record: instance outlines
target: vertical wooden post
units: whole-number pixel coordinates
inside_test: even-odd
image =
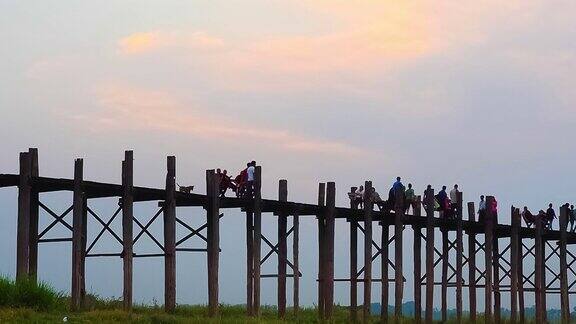
[[[334,295],[334,246],[335,224],[335,198],[336,194],[334,182],[327,182],[326,199],[326,225],[325,230],[326,245],[325,243],[326,252],[325,256],[326,260],[326,265],[325,288],[324,292],[325,296],[325,317],[327,320],[331,320],[333,315]]]
[[[475,322],[476,320],[477,306],[476,302],[477,298],[476,289],[476,234],[473,228],[470,228],[470,230],[468,233],[468,263],[469,277],[468,275],[469,298],[470,322]],[[473,202],[468,202],[467,206],[468,208],[468,219],[471,226],[475,223],[475,208]]]
[[[463,276],[462,272],[463,264],[463,199],[463,193],[459,191],[457,194],[457,201],[455,202],[457,207],[456,224],[456,269],[459,269],[456,273],[456,303],[457,319],[457,323],[462,323],[462,315],[463,311],[462,300],[463,295],[462,291],[463,283]]]
[[[286,282],[287,260],[287,219],[288,215],[283,211],[278,214],[278,240],[279,244],[278,263],[278,286],[277,293],[279,318],[283,319],[285,317],[286,309]],[[279,201],[286,202],[288,194],[287,184],[287,180],[279,180]]]
[[[427,218],[426,225],[426,315],[426,323],[433,323],[433,315],[434,311],[433,307],[434,285],[434,189],[427,189],[425,195],[425,202]]]
[[[364,199],[364,227],[365,231],[364,236],[364,290],[363,313],[363,321],[366,323],[370,321],[371,296],[372,276],[372,219],[373,201],[369,197],[368,193],[372,191],[372,181],[365,181],[365,197],[369,199]],[[382,305],[383,307],[387,307],[387,305]]]
[[[81,241],[81,256],[80,260],[81,264],[80,271],[81,269],[80,278],[80,285],[81,283],[80,292],[80,298],[81,308],[85,308],[86,294],[86,259],[87,237],[88,213],[88,200],[85,194],[83,196],[82,228]]]
[[[382,221],[381,224],[382,228],[381,241],[381,280],[382,284],[381,293],[381,308],[380,319],[381,323],[388,323],[389,293],[389,241],[390,243],[389,234],[389,225],[387,221]]]
[[[545,322],[547,322],[547,291],[546,270],[546,241],[545,237],[542,237],[542,256],[543,254],[542,270],[541,274],[542,278],[542,283],[541,287],[542,295],[542,306],[543,312],[542,314],[544,323]]]
[[[448,230],[445,226],[441,227],[442,237],[442,266],[441,289],[441,306],[442,322],[447,322],[447,304],[448,296],[447,292],[448,282],[448,273],[449,251],[449,235]]]
[[[404,194],[403,190],[396,190],[395,195],[395,322],[398,323],[401,319],[402,313],[403,291],[404,286],[403,265],[403,224],[405,208],[404,201]]]
[[[83,245],[82,241],[84,212],[85,206],[84,207],[83,178],[83,159],[75,159],[74,176],[73,201],[73,222],[72,245],[72,273],[71,296],[71,308],[75,311],[79,310],[81,306],[81,297],[83,284],[82,273]]]
[[[523,283],[524,285],[523,266],[523,246],[522,237],[519,237],[518,242],[518,258],[517,262],[518,278],[518,301],[519,315],[520,323],[525,323],[525,313],[524,294],[524,290]],[[521,223],[519,220],[519,227],[521,227]]]
[[[254,246],[253,244],[254,252],[254,291],[253,295],[254,301],[254,314],[258,317],[260,315],[261,289],[260,291],[261,277],[261,262],[260,264],[261,256],[261,228],[262,224],[261,203],[261,166],[256,166],[255,172],[254,189]]]
[[[28,273],[31,281],[36,282],[37,280],[38,252],[38,235],[39,213],[39,194],[37,190],[32,187],[30,197],[30,221],[29,244],[29,260]],[[28,152],[30,157],[31,169],[31,177],[39,177],[38,148],[30,148]]]
[[[247,258],[247,266],[246,271],[247,279],[246,283],[247,287],[246,294],[247,292],[247,316],[254,316],[254,301],[253,296],[254,286],[253,282],[254,276],[254,240],[253,217],[253,212],[252,208],[246,208],[246,236]]]
[[[493,277],[494,309],[494,319],[495,323],[500,323],[501,319],[501,303],[500,280],[500,263],[499,242],[499,238],[495,230],[498,224],[498,220],[496,215],[492,215],[493,232]]]
[[[213,317],[218,314],[219,298],[219,217],[219,193],[220,179],[214,172],[214,170],[206,170],[206,190],[208,198],[207,215],[207,258],[208,280],[209,316]]]
[[[494,242],[493,235],[493,224],[495,215],[491,212],[490,207],[492,202],[494,198],[489,195],[486,199],[486,206],[485,237],[485,307],[485,323],[492,323],[493,317],[492,306],[493,280],[492,282],[493,274],[493,264],[492,255],[493,251],[492,247]]]
[[[175,310],[176,300],[176,260],[175,241],[176,213],[175,190],[176,164],[175,156],[168,156],[167,161],[166,190],[166,198],[164,204],[163,217],[164,215],[164,236],[165,270],[165,312],[172,312]]]
[[[318,276],[318,310],[320,319],[324,319],[324,308],[325,304],[324,293],[325,261],[325,250],[324,246],[325,242],[325,216],[323,211],[321,210],[317,216],[318,226],[318,246],[319,260],[318,267],[319,265]],[[318,206],[323,207],[325,204],[326,191],[326,187],[325,183],[319,183],[318,200]]]
[[[19,176],[18,199],[18,213],[17,236],[17,264],[16,275],[17,279],[27,279],[29,274],[29,253],[30,229],[31,207],[31,197],[32,191],[30,183],[31,173],[31,158],[29,152],[21,152],[19,158],[19,165],[20,171]]]
[[[560,277],[561,309],[562,319],[562,323],[565,324],[569,323],[570,319],[570,310],[568,290],[568,281],[567,274],[568,270],[567,261],[567,233],[568,215],[569,211],[568,208],[568,204],[561,206],[560,213],[560,239],[559,243],[560,255],[560,272],[559,270]]]
[[[414,290],[415,312],[415,320],[416,324],[420,324],[422,319],[422,286],[421,251],[421,225],[418,223],[421,216],[421,196],[417,196],[416,207],[413,211],[415,220],[417,219],[416,223],[412,226],[414,234],[413,246],[414,260]]]
[[[510,319],[513,324],[518,320],[517,309],[518,311],[518,265],[519,257],[518,253],[519,247],[518,240],[519,242],[519,235],[520,217],[519,210],[513,206],[511,208],[511,233],[510,242],[511,246],[510,255],[511,293],[510,291],[511,299],[511,315]]]
[[[543,251],[542,228],[543,225],[541,219],[537,216],[535,223],[535,286],[536,320],[537,323],[543,323],[544,320],[543,313],[546,310],[543,308],[542,295],[542,276],[544,260]]]
[[[123,252],[122,254],[123,260],[123,306],[125,310],[132,310],[132,293],[133,283],[133,199],[133,151],[125,151],[125,157],[122,166],[122,178],[123,194],[121,203],[122,211]]]
[[[299,213],[298,211],[294,213],[293,224],[293,253],[294,275],[293,280],[293,307],[294,315],[297,319],[299,311],[299,280],[300,276],[299,265]]]
[[[358,261],[357,254],[358,250],[357,243],[358,227],[358,223],[354,217],[350,222],[350,322],[356,323],[358,319],[357,314],[357,285]],[[350,198],[350,206],[352,210],[358,210],[358,205]],[[352,187],[350,192],[353,192],[358,188]]]

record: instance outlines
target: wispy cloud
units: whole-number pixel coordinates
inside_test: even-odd
[[[222,39],[212,36],[207,35],[205,32],[199,31],[188,33],[176,31],[160,31],[138,32],[131,34],[119,40],[118,45],[119,51],[123,54],[127,55],[140,54],[150,52],[164,48],[178,48],[186,50],[211,50],[223,47],[224,43]]]
[[[170,94],[164,92],[145,90],[123,85],[110,85],[99,88],[96,92],[101,109],[88,113],[78,113],[71,116],[93,132],[122,131],[128,129],[146,132],[155,131],[160,131],[164,133],[175,133],[191,135],[197,138],[216,141],[223,141],[233,143],[254,142],[281,149],[304,153],[315,153],[357,157],[369,154],[366,150],[347,143],[326,139],[316,138],[303,134],[299,134],[286,129],[278,129],[254,125],[244,121],[233,120],[223,116],[218,116],[210,113],[205,109],[192,108],[186,107]]]

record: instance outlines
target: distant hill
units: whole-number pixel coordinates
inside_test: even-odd
[[[408,301],[410,302],[403,303],[402,308],[403,315],[408,316],[414,316],[415,312],[415,303],[412,301]],[[558,309],[549,309],[547,312],[547,316],[549,320],[561,320],[561,311]],[[374,316],[380,314],[381,310],[381,303],[371,303],[371,312]],[[525,309],[525,313],[526,317],[535,317],[535,307],[533,306]],[[442,315],[440,309],[435,308],[433,316],[435,320],[441,320]],[[510,309],[502,308],[501,311],[502,317],[510,317],[511,313]],[[448,317],[456,317],[456,309],[448,309]],[[390,315],[394,315],[394,306],[388,306],[388,312]],[[573,318],[576,316],[576,308],[575,306],[571,314]],[[468,316],[468,312],[464,311],[464,316]]]

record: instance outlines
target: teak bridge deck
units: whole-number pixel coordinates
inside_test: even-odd
[[[286,313],[287,278],[293,278],[293,310],[297,314],[299,307],[299,216],[315,216],[318,224],[318,310],[321,320],[333,318],[334,282],[350,282],[350,321],[369,320],[373,282],[387,283],[381,291],[381,320],[388,321],[389,282],[394,284],[395,301],[394,318],[400,319],[406,279],[403,270],[403,232],[409,224],[414,233],[413,247],[415,316],[417,321],[433,322],[434,286],[441,286],[442,320],[447,321],[448,288],[455,288],[457,322],[463,321],[463,287],[468,288],[470,321],[477,320],[477,289],[484,289],[486,322],[501,321],[501,293],[510,293],[512,321],[525,321],[524,292],[534,292],[537,322],[546,322],[546,295],[560,293],[562,321],[568,324],[570,315],[569,294],[575,293],[576,281],[568,282],[568,272],[576,276],[572,267],[576,261],[576,256],[567,249],[567,245],[576,243],[576,234],[567,232],[568,212],[566,205],[560,209],[560,231],[547,230],[537,221],[534,229],[522,227],[519,208],[511,207],[512,225],[498,224],[495,216],[486,211],[488,222],[476,222],[474,202],[467,203],[468,220],[463,220],[463,200],[460,192],[455,220],[435,217],[433,189],[428,189],[423,204],[419,196],[412,215],[405,215],[403,195],[398,195],[392,212],[374,210],[374,202],[366,202],[361,210],[353,204],[348,208],[335,207],[336,191],[334,182],[319,183],[318,204],[288,202],[287,180],[279,180],[279,200],[261,199],[261,167],[256,168],[254,198],[219,197],[217,177],[213,169],[206,171],[206,195],[176,191],[176,157],[168,156],[165,190],[133,186],[133,152],[126,150],[122,168],[122,183],[118,185],[83,180],[83,159],[75,159],[74,179],[39,177],[37,149],[30,149],[19,156],[19,174],[0,174],[0,187],[18,187],[17,264],[17,278],[28,277],[35,281],[38,269],[38,243],[72,242],[72,273],[71,308],[81,310],[85,295],[85,258],[90,257],[119,257],[123,259],[123,304],[128,311],[132,306],[133,257],[163,257],[165,262],[165,309],[172,312],[176,305],[176,252],[207,252],[208,307],[210,316],[218,315],[219,235],[220,209],[241,208],[246,214],[247,277],[246,281],[247,313],[258,317],[260,310],[260,280],[271,276],[278,280],[278,312],[282,319]],[[334,272],[334,231],[336,219],[346,219],[350,229],[350,278],[337,279]],[[67,191],[74,193],[72,205],[59,216],[40,200],[40,193]],[[197,229],[176,216],[176,208],[181,206],[197,206],[206,209],[206,223]],[[119,197],[118,207],[107,221],[89,207],[90,198]],[[136,202],[157,201],[159,210],[145,225],[134,216],[133,207]],[[122,245],[122,251],[115,253],[93,253],[92,248],[106,231]],[[278,243],[274,244],[262,234],[262,213],[273,213],[278,219]],[[163,253],[135,254],[132,246],[145,234]],[[278,274],[261,274],[261,265],[274,254],[278,255]],[[71,231],[71,237],[45,239],[45,234],[59,223]],[[87,218],[94,217],[103,228],[88,246]],[[163,219],[163,242],[153,236],[148,228],[161,214]],[[180,248],[181,244],[193,237],[199,237],[207,244],[205,249]],[[364,236],[364,260],[362,269],[358,269],[358,231]],[[44,230],[39,231],[39,210],[43,210],[54,219]],[[119,214],[122,220],[122,232],[119,236],[109,226]],[[381,278],[372,278],[372,264],[379,257],[381,261]],[[380,243],[373,236],[372,226],[375,221],[383,228]],[[523,260],[533,257],[535,266],[529,274],[524,273]],[[177,242],[176,237],[177,223],[191,232]],[[292,235],[292,262],[287,257],[287,238]],[[364,302],[358,306],[358,284],[363,284]],[[559,270],[554,270],[547,262],[556,256],[559,260]],[[442,247],[436,247],[434,237],[438,228],[442,237]],[[436,282],[434,274],[436,266],[442,267],[441,281]],[[484,270],[475,262],[480,253],[484,258]],[[422,274],[422,240],[425,245],[425,266]],[[262,259],[262,241],[271,249]],[[389,246],[394,243],[394,259],[389,258]],[[63,218],[71,212],[73,221],[71,225]],[[468,240],[467,256],[464,250],[464,232]],[[370,192],[372,185],[369,180],[365,184],[365,192]],[[455,253],[456,264],[450,263],[450,252]],[[464,267],[468,268],[467,283],[463,277]],[[292,217],[292,227],[288,230],[288,217]],[[488,195],[487,206],[495,198]],[[134,237],[134,223],[139,233]],[[422,294],[423,285],[425,292],[425,306]],[[548,271],[553,278],[545,278]]]

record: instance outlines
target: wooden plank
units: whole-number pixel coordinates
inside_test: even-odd
[[[125,151],[124,161],[122,163],[122,185],[123,189],[122,202],[122,230],[123,250],[122,254],[123,262],[123,308],[126,310],[131,310],[133,302],[133,204],[134,200],[133,193],[133,151]]]
[[[253,294],[254,302],[254,316],[260,316],[261,290],[261,266],[260,262],[261,256],[261,228],[262,224],[261,201],[261,166],[256,166],[254,178],[254,204],[253,208],[254,214],[254,247],[253,245],[254,251],[254,290]]]
[[[427,218],[426,225],[426,310],[425,315],[426,323],[430,324],[433,323],[433,316],[434,310],[433,306],[434,286],[434,189],[426,189],[425,198],[425,202]]]
[[[356,220],[352,220],[349,225],[350,227],[350,322],[355,324],[358,320],[357,307],[357,295],[358,285],[357,281],[358,263],[358,256],[357,258],[358,248],[357,244],[358,236],[358,223]],[[352,199],[350,199],[350,207],[353,211],[358,209],[358,204],[354,203]],[[350,192],[353,192],[358,188],[352,187]]]
[[[325,303],[324,294],[324,288],[325,262],[324,252],[325,232],[325,215],[321,212],[317,215],[318,229],[318,268],[318,308],[319,318],[322,319],[324,318],[324,307]],[[326,189],[325,183],[319,183],[318,200],[318,206],[322,208],[325,204]]]
[[[284,319],[286,312],[286,286],[287,256],[287,219],[288,215],[283,212],[278,215],[278,246],[279,244],[278,253],[278,287],[277,291],[278,313],[280,319]],[[286,202],[288,197],[287,180],[279,180],[279,201]]]
[[[570,313],[569,296],[568,279],[567,275],[568,271],[567,258],[567,231],[569,208],[567,203],[560,208],[560,239],[559,243],[560,255],[560,268],[559,272],[560,276],[561,310],[561,319],[563,324],[566,324],[570,322]]]
[[[213,170],[206,170],[206,190],[208,198],[208,204],[206,209],[207,215],[207,259],[208,281],[208,300],[209,316],[214,317],[218,315],[219,299],[219,242],[219,192],[220,180]]]
[[[172,312],[175,310],[176,302],[176,250],[175,252],[176,218],[175,189],[176,165],[175,156],[169,156],[167,159],[167,167],[165,199],[163,211],[164,223],[165,276],[165,312]]]
[[[403,271],[403,236],[405,204],[404,197],[404,190],[396,190],[395,195],[395,227],[394,225],[395,233],[395,270],[395,312],[394,314],[396,323],[400,321],[402,316],[403,290],[404,290]]]
[[[370,319],[372,276],[372,219],[373,203],[371,199],[365,199],[364,204],[364,290],[363,313],[363,319],[366,324]],[[372,189],[372,181],[365,181],[365,193],[370,193]]]
[[[511,208],[511,235],[510,242],[511,246],[510,255],[510,271],[511,282],[510,286],[511,306],[511,315],[510,319],[514,324],[518,319],[518,279],[518,263],[519,259],[518,255],[519,243],[519,235],[520,217],[519,210],[513,206]]]
[[[29,279],[34,282],[37,282],[38,254],[38,236],[39,214],[39,194],[37,190],[31,187],[30,200],[30,224],[29,226],[30,230],[29,235],[29,262],[28,271]],[[31,167],[31,177],[36,179],[39,175],[38,150],[37,148],[29,148],[28,154],[29,152]]]
[[[457,323],[462,323],[462,317],[463,309],[462,300],[463,295],[462,291],[463,283],[463,275],[461,270],[463,267],[463,193],[459,191],[457,194],[457,201],[455,202],[457,207],[456,224],[456,269],[459,269],[456,273],[456,303]]]
[[[324,279],[325,287],[325,318],[329,321],[333,318],[334,296],[334,255],[335,221],[335,201],[336,197],[335,182],[327,182],[326,199],[326,205],[325,230],[325,237],[326,241],[325,248],[326,267],[325,271],[326,275]]]
[[[80,310],[81,306],[82,274],[82,264],[83,248],[82,240],[84,209],[84,195],[82,186],[83,176],[83,159],[75,159],[74,176],[73,207],[73,223],[72,246],[72,273],[71,296],[71,309],[74,311]]]
[[[388,311],[389,299],[389,244],[390,240],[389,235],[389,226],[387,223],[381,222],[382,229],[381,240],[381,275],[380,282],[382,283],[381,294],[381,303],[380,322],[384,323],[388,322],[389,315]]]
[[[543,307],[542,294],[542,288],[543,284],[542,280],[542,276],[544,261],[543,249],[542,230],[543,225],[539,218],[537,218],[535,224],[536,226],[535,235],[535,286],[536,320],[537,323],[543,323],[544,319],[544,315],[543,314],[545,310]]]
[[[17,279],[27,279],[29,274],[29,253],[31,206],[31,190],[30,179],[32,170],[31,169],[31,155],[27,152],[21,152],[19,158],[19,165],[20,171],[19,175],[18,196],[18,211],[17,234],[17,246],[16,275]]]
[[[421,227],[418,223],[418,225],[412,225],[413,230],[414,234],[413,245],[414,267],[414,291],[415,313],[415,323],[420,324],[422,320],[422,288],[421,249]],[[416,208],[414,210],[414,217],[421,217],[421,196],[417,196],[416,204]]]
[[[493,313],[492,309],[493,303],[493,279],[493,264],[492,255],[493,251],[492,247],[494,242],[493,233],[493,228],[494,215],[490,211],[489,207],[494,198],[490,196],[486,196],[486,202],[487,210],[486,208],[485,235],[485,245],[484,249],[485,259],[485,323],[492,323],[493,317]]]
[[[300,279],[299,272],[300,274],[299,265],[299,215],[297,211],[293,217],[293,249],[293,265],[294,263],[293,272],[294,273],[293,280],[293,306],[294,316],[298,319],[300,305],[299,300],[299,283]]]
[[[469,319],[471,323],[476,321],[477,306],[476,279],[476,234],[473,232],[468,232],[468,266],[469,274],[468,278],[469,302],[469,308],[470,312]],[[473,202],[468,202],[467,206],[468,208],[468,218],[469,222],[475,222],[475,208]]]

